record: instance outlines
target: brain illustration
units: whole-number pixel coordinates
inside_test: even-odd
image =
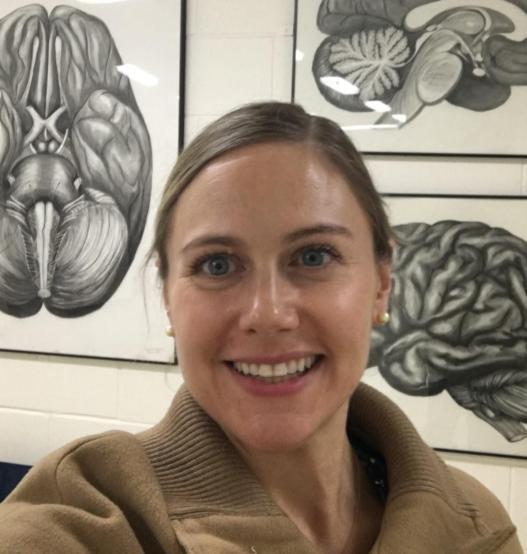
[[[80,316],[99,308],[111,297],[128,270],[142,235],[149,206],[152,167],[150,139],[127,78],[116,70],[122,62],[107,28],[99,19],[67,6],[56,7],[49,15],[39,4],[18,9],[0,20],[0,310],[16,317],[35,315],[44,305],[49,312],[62,317]]]
[[[444,9],[415,25],[411,25],[411,13],[424,6],[441,4],[433,0],[321,0],[317,15],[317,28],[325,36],[315,53],[312,66],[313,77],[320,92],[327,101],[341,109],[357,112],[366,112],[374,109],[368,101],[377,100],[389,104],[392,110],[379,118],[378,123],[392,123],[402,127],[414,119],[425,106],[433,105],[444,100],[454,105],[478,112],[492,110],[504,104],[510,96],[512,86],[527,84],[527,40],[512,40],[507,36],[516,29],[516,23],[502,11],[486,7],[484,2]],[[527,1],[517,0],[511,3],[527,11]]]
[[[493,426],[511,442],[527,437],[527,431],[523,424],[527,422],[527,242],[503,229],[490,227],[480,222],[442,221],[434,224],[415,223],[396,226],[396,251],[389,324],[373,331],[370,365],[377,365],[384,378],[396,389],[411,395],[434,395],[446,389],[456,402]]]

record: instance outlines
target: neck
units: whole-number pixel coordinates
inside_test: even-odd
[[[270,452],[252,451],[233,441],[248,465],[273,499],[310,541],[322,548],[324,552],[341,552],[350,534],[354,510],[358,500],[356,492],[358,484],[358,472],[353,470],[353,456],[346,432],[347,405],[343,407],[332,420],[298,448],[282,452]],[[328,545],[342,545],[341,549],[329,548]]]

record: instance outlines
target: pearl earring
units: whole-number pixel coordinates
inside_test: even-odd
[[[379,325],[385,325],[389,323],[390,319],[390,314],[387,312],[383,312],[385,313],[380,314],[378,318],[378,321]]]
[[[171,325],[168,325],[166,328],[166,335],[169,337],[174,337],[174,333],[173,329]]]

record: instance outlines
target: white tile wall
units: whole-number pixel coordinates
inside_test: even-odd
[[[50,416],[48,447],[49,451],[54,450],[69,442],[81,437],[100,433],[112,430],[120,430],[135,433],[139,432],[149,427],[149,424],[142,424],[114,419],[105,419],[101,418],[54,414]]]
[[[53,411],[66,414],[74,414],[112,418],[117,417],[117,407],[116,400],[118,388],[118,370],[112,367],[97,365],[97,362],[88,360],[77,360],[73,363],[67,359],[65,361],[48,363],[48,398]]]
[[[185,143],[188,144],[205,126],[211,122],[216,119],[216,115],[203,116],[197,115],[188,115],[185,119]]]
[[[124,368],[119,371],[118,416],[121,420],[126,421],[145,423],[154,423],[160,420],[182,381],[179,370],[175,368],[166,369],[162,368],[150,369]]]
[[[272,83],[271,97],[275,100],[287,102],[291,100],[292,87],[290,79],[284,79],[284,75],[292,74],[293,52],[293,41],[292,37],[279,37],[273,39],[273,60]]]
[[[188,73],[188,98],[194,106],[192,112],[196,115],[220,114],[237,105],[245,103],[248,99],[266,99],[271,97],[273,78],[273,39],[260,37],[235,38],[231,37],[195,37],[190,38],[188,46],[188,66],[196,69]],[[214,63],[211,63],[211,53],[214,53]]]
[[[527,164],[523,164],[522,181],[522,193],[523,195],[527,195]]]
[[[263,2],[259,0],[189,0],[188,29],[189,34],[210,35],[217,35],[221,37],[228,35],[234,35],[251,37],[256,35],[261,36],[269,35],[274,36],[292,35],[293,25],[294,2],[287,0],[267,0]]]
[[[379,190],[384,193],[404,191],[408,193],[423,194],[432,194],[436,193],[449,194],[484,195],[522,195],[522,176],[524,169],[524,163],[518,159],[493,159],[481,158],[477,159],[463,158],[440,158],[407,156],[398,158],[393,156],[366,156],[366,163]]]
[[[48,444],[50,415],[46,412],[0,408],[0,460],[11,463],[26,464],[30,465],[50,451]]]
[[[26,355],[0,353],[0,406],[7,408],[25,408],[37,411],[46,412],[50,410],[50,406],[48,391],[48,375],[46,361]],[[0,437],[0,444],[4,442]]]
[[[136,431],[157,420],[166,409],[181,380],[180,374],[163,366],[16,354],[0,353],[0,460],[32,464],[49,451],[77,437],[114,428]],[[290,100],[294,0],[189,0],[186,127],[187,140],[212,119],[239,104],[260,99]],[[497,160],[401,159],[387,156],[371,158],[368,163],[381,189],[387,192],[397,190],[401,185],[416,192],[432,192],[439,187],[468,194],[527,194],[527,166],[520,161]],[[483,481],[503,502],[519,529],[523,544],[527,549],[527,461],[451,454],[444,454],[445,459]]]

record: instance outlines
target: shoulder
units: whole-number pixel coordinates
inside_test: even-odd
[[[495,495],[478,480],[461,470],[451,466],[447,465],[448,470],[453,478],[458,488],[462,493],[467,502],[474,506],[477,510],[481,522],[490,530],[501,528],[508,525],[512,525],[509,515],[501,503]]]
[[[89,436],[76,440],[49,454],[34,466],[11,496],[17,496],[21,491],[25,491],[27,484],[35,484],[45,478],[50,486],[52,482],[58,492],[67,493],[68,486],[71,482],[83,480],[88,481],[98,475],[104,476],[105,481],[113,480],[123,472],[132,473],[137,469],[144,469],[148,464],[148,460],[140,444],[134,435],[120,431],[111,431],[105,433]]]
[[[165,543],[168,551],[174,551],[173,536],[163,496],[147,456],[136,437],[128,433],[114,431],[77,440],[50,454],[32,468],[19,485],[0,507],[0,553],[30,551],[55,553],[83,551],[140,553],[148,544],[152,552],[162,552],[160,544]]]
[[[509,554],[519,554],[523,551],[514,525],[505,509],[496,496],[479,481],[463,471],[448,465],[447,467],[458,489],[466,500],[468,506],[474,509],[473,520],[481,538],[472,542],[472,547],[466,550],[472,553]]]

